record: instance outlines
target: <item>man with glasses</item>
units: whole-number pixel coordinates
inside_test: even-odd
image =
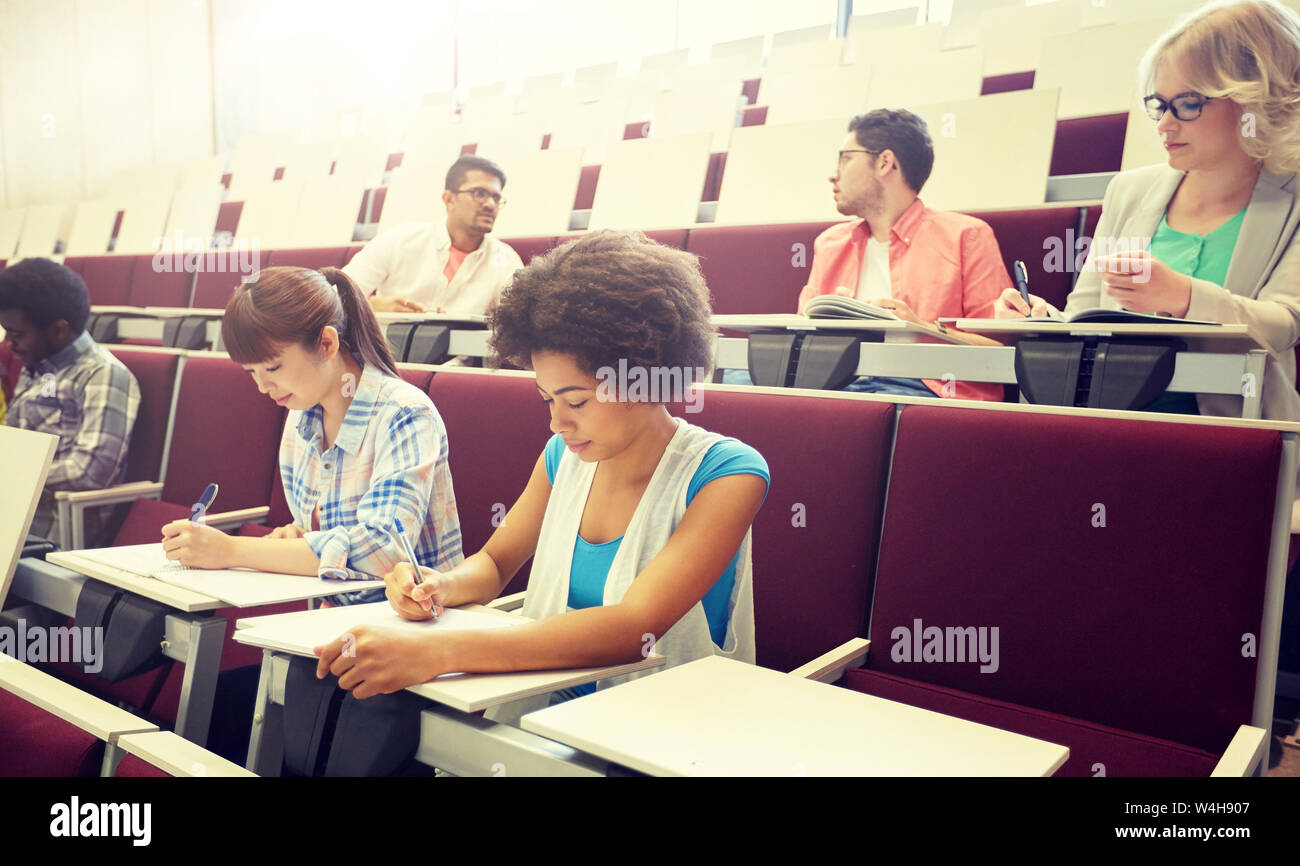
[[[993,302],[1011,282],[991,228],[981,220],[963,214],[929,210],[917,196],[930,175],[935,155],[925,121],[909,111],[879,109],[853,118],[839,152],[836,173],[829,178],[838,212],[856,219],[830,227],[816,239],[808,281],[798,299],[799,312],[817,295],[837,294],[889,309],[901,319],[929,324],[945,317],[992,317]],[[999,385],[863,376],[845,390],[1000,401],[1003,392]]]
[[[499,164],[480,156],[467,155],[455,160],[446,175],[442,198],[447,214],[445,222],[405,224],[383,232],[358,253],[343,269],[369,297],[375,312],[443,312],[486,314],[493,310],[503,288],[523,263],[511,246],[490,235],[499,209],[507,204],[501,194],[507,178]]]

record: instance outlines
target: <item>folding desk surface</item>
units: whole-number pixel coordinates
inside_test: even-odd
[[[657,775],[750,776],[1047,776],[1067,760],[1069,748],[834,686],[715,656],[683,665],[524,716],[520,727],[636,770]]]

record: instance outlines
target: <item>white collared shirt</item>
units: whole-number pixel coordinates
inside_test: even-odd
[[[488,233],[479,248],[468,254],[449,285],[443,273],[450,256],[451,240],[444,222],[402,224],[383,232],[359,251],[343,270],[367,294],[373,293],[387,297],[404,297],[424,305],[428,310],[485,315],[494,308],[502,290],[523,263],[512,247]]]
[[[867,302],[882,298],[892,297],[890,266],[890,246],[888,242],[880,242],[873,238],[868,238],[864,251],[864,259],[860,272],[856,296],[859,301]]]

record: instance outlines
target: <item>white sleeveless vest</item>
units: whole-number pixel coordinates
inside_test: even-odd
[[[636,508],[611,565],[604,589],[603,605],[618,604],[635,578],[666,545],[685,513],[688,485],[710,447],[726,438],[678,419],[677,428]],[[535,620],[566,612],[573,551],[597,464],[584,462],[567,449],[559,464],[543,520],[522,613]],[[736,562],[735,581],[728,606],[730,614],[723,648],[713,642],[702,603],[697,602],[668,632],[655,641],[653,650],[667,658],[664,668],[716,654],[753,664],[755,657],[750,531],[745,534]],[[548,694],[500,705],[486,714],[489,719],[516,725],[521,715],[547,706]],[[606,688],[643,675],[636,673],[597,682],[597,689]]]

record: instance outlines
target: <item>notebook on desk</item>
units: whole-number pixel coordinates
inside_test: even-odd
[[[1061,318],[1049,317],[1029,317],[1021,321],[1111,324],[1178,325],[1216,326],[1220,323],[1176,318],[1168,315],[1101,308],[1089,308]]]
[[[236,630],[234,638],[242,643],[304,656],[311,656],[315,647],[325,644],[358,625],[377,625],[417,634],[439,631],[507,628],[529,621],[525,618],[472,610],[447,609],[437,620],[412,621],[401,618],[387,601],[366,604],[342,606],[313,611],[308,614],[271,617],[276,622],[267,622]]]
[[[243,568],[215,570],[185,567],[167,558],[161,543],[68,551],[66,555],[140,576],[152,578],[221,600],[239,608],[329,595],[384,586],[383,579],[344,581],[307,576],[257,571]]]
[[[811,318],[834,319],[873,319],[898,320],[897,316],[889,310],[851,298],[834,295],[822,295],[814,298],[808,302],[804,309],[805,314]]]

